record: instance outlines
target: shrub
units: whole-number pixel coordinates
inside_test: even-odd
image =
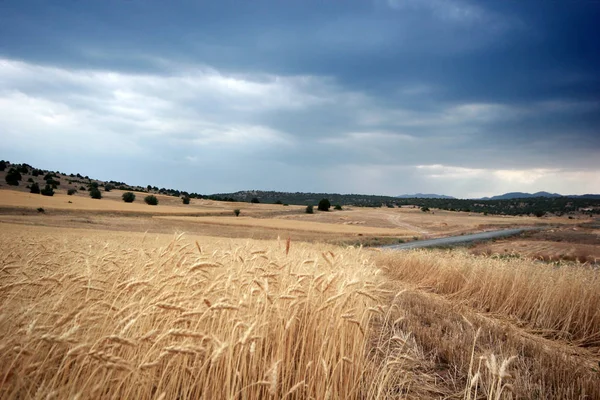
[[[88,190],[83,186],[80,186],[79,190],[84,191]]]
[[[52,187],[50,185],[46,185],[45,188],[40,191],[40,193],[44,196],[52,196],[54,195],[54,191]]]
[[[337,210],[342,210],[342,206],[338,204],[334,206],[334,209]]]
[[[124,202],[128,203],[132,203],[135,199],[136,197],[134,193],[130,192],[125,192],[127,193],[123,193],[122,198]]]
[[[534,215],[539,218],[543,217],[546,213],[545,211],[537,210],[539,211],[535,211]]]
[[[8,185],[14,186],[18,186],[19,182],[22,178],[21,174],[14,168],[11,168],[5,177],[5,180]]]
[[[38,210],[37,211],[40,213],[45,213],[45,212],[44,208],[40,207],[36,209]]]
[[[251,199],[251,203],[257,204],[260,203],[259,199],[256,197],[255,197]]]
[[[31,178],[32,177],[28,178],[27,182],[33,183],[35,181]]]
[[[323,211],[329,211],[329,209],[331,206],[330,201],[327,199],[323,199],[319,202],[318,206],[318,210]]]
[[[75,189],[68,189],[67,194],[68,195],[70,196],[75,194],[76,192],[77,194],[77,190]]]
[[[29,170],[26,165],[22,165],[17,168],[17,169],[20,173],[25,174],[29,174]]]
[[[0,171],[4,171],[5,170],[7,166],[7,162],[3,160],[1,160],[0,163]]]
[[[313,209],[313,205],[308,205],[306,208],[305,212],[308,214],[312,214],[314,213]]]
[[[424,212],[429,212],[430,210],[427,206],[423,206],[422,208],[421,206],[421,211]]]
[[[114,190],[114,185],[112,184],[106,184],[104,188],[106,192],[110,192],[113,188]]]
[[[240,215],[240,209],[234,209],[233,211],[236,217]]]
[[[279,205],[283,204],[281,200],[277,199],[279,200],[276,200],[274,204],[281,204]]]
[[[149,205],[154,205],[152,206],[158,205],[158,201],[159,202],[157,197],[153,195],[149,195],[144,198],[144,201]]]
[[[101,199],[102,197],[102,195],[100,191],[97,187],[92,187],[89,193],[90,193],[90,197],[94,199]]]
[[[46,174],[43,179],[47,181],[47,180],[51,179],[55,176],[54,173],[49,172],[49,173]]]
[[[100,185],[96,182],[92,182],[89,184],[90,190],[94,188],[96,188],[96,190],[99,186]]]
[[[189,196],[185,196],[181,198],[183,199],[182,200],[183,204],[190,204],[190,198]]]
[[[33,183],[30,188],[30,193],[37,194],[41,193],[40,192],[40,189],[38,183]]]

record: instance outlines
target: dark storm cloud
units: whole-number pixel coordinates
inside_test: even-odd
[[[157,0],[59,1],[2,0],[0,4],[0,132],[8,146],[4,157],[35,163],[22,138],[28,136],[39,149],[68,148],[74,153],[68,165],[74,172],[87,163],[90,173],[142,183],[151,179],[142,168],[120,169],[130,159],[140,164],[152,159],[183,172],[177,177],[168,174],[153,176],[163,184],[207,192],[254,188],[389,193],[444,190],[456,196],[510,190],[600,191],[598,178],[589,178],[600,169],[600,49],[599,38],[600,2],[489,2],[450,0],[384,0],[340,2],[272,1],[181,1],[176,4]],[[355,179],[333,179],[318,173],[324,169],[352,174]],[[49,167],[64,162],[47,155],[37,157]],[[195,171],[210,172],[211,181],[194,181]],[[114,168],[98,161],[111,156]]]

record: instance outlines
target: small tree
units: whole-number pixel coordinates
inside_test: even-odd
[[[75,194],[76,192],[77,194],[77,190],[75,189],[71,189],[73,188],[69,189],[68,188],[67,195],[71,196]]]
[[[46,185],[45,188],[40,191],[42,195],[47,196],[52,196],[54,195],[54,191],[52,187],[50,185]]]
[[[327,199],[323,199],[319,202],[318,206],[318,210],[323,211],[329,211],[329,209],[331,206],[330,201]]]
[[[106,192],[110,192],[113,188],[114,190],[114,185],[109,183],[110,184],[106,184],[104,189],[105,189]]]
[[[308,205],[306,208],[305,212],[308,214],[312,214],[314,213],[313,209],[313,205]]]
[[[158,205],[158,201],[159,202],[157,197],[153,195],[149,195],[144,198],[144,201],[149,205],[154,205],[152,206]]]
[[[41,193],[40,192],[40,189],[38,183],[33,183],[30,188],[30,193],[37,194]]]
[[[0,163],[0,171],[4,171],[5,170],[7,166],[7,162],[3,160],[1,160]]]
[[[14,168],[11,168],[5,177],[5,180],[8,185],[14,186],[18,186],[19,182],[22,178],[21,174]]]
[[[87,190],[85,186],[80,186],[79,190],[84,191],[86,191]]]
[[[124,202],[128,203],[132,203],[135,199],[136,197],[134,193],[130,192],[125,192],[127,193],[123,193],[122,198]]]
[[[251,203],[257,204],[260,203],[259,199],[256,197],[255,197],[251,199]]]
[[[422,208],[421,206],[421,211],[424,212],[429,212],[430,210],[427,206],[423,206]]]
[[[279,200],[276,200],[274,204],[279,204],[279,205],[283,204],[281,200],[277,199]]]
[[[190,197],[188,196],[183,196],[182,199],[183,204],[188,205],[186,204],[190,204]]]
[[[101,199],[102,197],[102,195],[100,191],[97,187],[92,187],[89,193],[90,193],[90,197],[94,199]]]
[[[233,211],[236,217],[238,217],[240,214],[240,209],[234,209]]]
[[[338,204],[334,206],[334,209],[337,210],[342,210],[342,206]]]

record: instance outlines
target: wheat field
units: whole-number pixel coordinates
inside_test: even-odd
[[[4,224],[1,235],[0,338],[0,397],[4,399],[78,398],[205,399],[314,398],[379,398],[401,387],[405,378],[392,363],[385,369],[369,354],[370,328],[373,318],[386,312],[379,300],[384,292],[378,272],[364,251],[275,241],[224,240],[178,236],[111,233],[37,227],[23,228]]]
[[[600,359],[600,280],[598,271],[584,265],[549,265],[521,259],[499,259],[472,255],[464,251],[416,251],[393,253],[360,248],[274,240],[269,241],[15,225],[0,224],[0,399],[384,399],[489,398],[600,399],[598,363]]]

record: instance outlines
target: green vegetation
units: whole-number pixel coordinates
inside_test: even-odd
[[[305,212],[308,214],[312,214],[314,213],[313,206],[314,205],[308,205],[306,208]]]
[[[251,203],[256,204],[260,203],[259,199],[257,197],[253,197],[251,200]]]
[[[422,206],[421,209],[422,212],[428,212],[431,210],[426,206]]]
[[[75,189],[68,189],[67,194],[68,195],[70,196],[75,194],[76,192],[77,194],[77,190]]]
[[[6,169],[7,165],[8,165],[6,161],[2,160],[0,162],[0,171],[4,171]]]
[[[340,204],[336,204],[334,207],[335,210],[343,210],[342,206]]]
[[[182,199],[183,204],[188,205],[186,204],[190,204],[190,197],[188,196],[183,196]]]
[[[113,184],[109,183],[107,185],[106,183],[104,187],[105,191],[105,192],[109,192],[114,189],[115,186]]]
[[[233,211],[236,217],[240,215],[240,209],[234,209]]]
[[[159,202],[157,197],[153,195],[149,195],[144,198],[144,200],[146,203],[146,204],[154,206],[158,205]]]
[[[329,200],[325,198],[324,198],[318,202],[318,210],[323,211],[329,211],[329,209],[331,206],[331,204]]]
[[[127,193],[123,193],[122,198],[124,202],[128,203],[132,203],[135,199],[136,197],[134,193],[132,192],[125,192]]]
[[[45,188],[40,191],[40,193],[44,196],[52,196],[54,195],[54,191],[52,187],[50,185],[46,185]]]
[[[90,197],[94,199],[100,199],[102,198],[102,194],[100,190],[96,187],[92,187],[90,190]]]
[[[33,183],[30,188],[30,193],[34,194],[38,194],[40,193],[40,189],[38,183]]]
[[[5,177],[5,180],[8,185],[14,186],[18,186],[22,178],[21,174],[17,169],[13,168],[11,168],[8,172]]]

